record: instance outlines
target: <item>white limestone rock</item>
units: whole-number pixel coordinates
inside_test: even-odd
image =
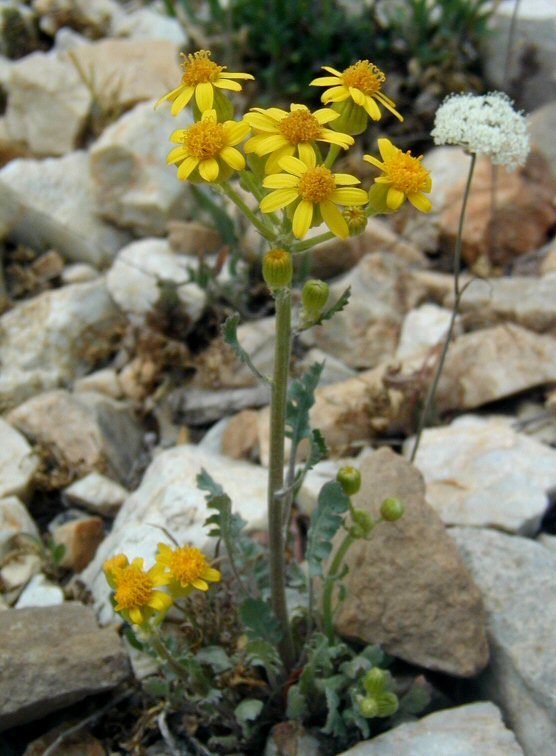
[[[98,210],[105,219],[140,236],[163,236],[169,219],[185,219],[191,211],[191,198],[189,184],[177,179],[176,170],[166,164],[166,157],[170,149],[169,137],[176,128],[176,123],[169,110],[154,110],[154,102],[139,104],[106,129],[90,150],[90,168]],[[188,126],[188,121],[181,118],[180,128]]]
[[[232,498],[234,512],[239,513],[252,529],[266,527],[266,498],[267,476],[263,468],[244,462],[231,460],[211,453],[192,445],[182,445],[158,454],[145,473],[140,487],[127,498],[114,521],[113,529],[99,548],[93,561],[80,576],[92,592],[101,623],[106,624],[113,615],[108,599],[110,591],[102,571],[103,562],[118,553],[125,553],[130,561],[137,556],[143,557],[147,566],[153,565],[158,542],[169,541],[161,528],[167,529],[179,543],[210,549],[215,543],[207,538],[207,529],[203,523],[210,513],[206,506],[204,494],[196,485],[196,476],[205,468]]]
[[[47,580],[43,574],[40,573],[33,576],[20,595],[15,605],[15,609],[19,609],[31,607],[58,606],[64,603],[64,593],[61,587]]]
[[[122,398],[123,394],[117,374],[115,370],[111,368],[104,368],[76,380],[73,386],[73,391],[77,393],[82,392],[94,392],[102,394],[114,399],[118,399]]]
[[[130,239],[126,233],[111,226],[96,215],[87,152],[77,151],[60,158],[50,158],[43,160],[19,159],[11,161],[0,172],[0,226],[3,222],[8,226],[10,237],[15,241],[28,244],[34,248],[54,248],[71,261],[89,263],[98,267],[110,259]]]
[[[74,482],[63,491],[63,498],[71,504],[84,508],[93,513],[110,517],[114,517],[129,494],[125,488],[116,482],[96,471],[94,471]]]
[[[485,701],[435,712],[417,721],[405,723],[371,740],[364,741],[344,752],[339,756],[523,756],[523,751],[512,732],[505,727],[499,709],[491,703]]]
[[[98,271],[91,265],[87,263],[76,263],[65,266],[62,272],[61,279],[63,284],[85,283],[96,279],[99,275]]]
[[[400,338],[396,352],[396,358],[401,360],[429,350],[438,344],[444,342],[451,318],[451,311],[437,305],[428,303],[410,311],[405,317],[401,329]],[[458,327],[456,323],[456,335],[458,332]]]
[[[3,419],[0,417],[0,499],[13,496],[26,500],[30,494],[33,477],[39,463],[26,439],[19,432]]]
[[[125,14],[124,9],[114,0],[33,0],[33,9],[39,17],[39,26],[44,33],[53,36],[62,24],[70,24],[75,27],[85,29],[94,36],[103,36],[109,34],[112,26],[120,16]]]
[[[112,36],[120,36],[138,40],[145,39],[152,39],[165,40],[181,48],[185,47],[188,40],[184,29],[177,18],[172,18],[163,11],[159,12],[154,7],[150,6],[115,16],[111,28]]]
[[[9,496],[4,498],[0,498],[0,548],[10,539],[15,535],[20,534],[29,534],[38,539],[39,537],[39,532],[35,523],[24,504],[15,496]]]
[[[526,754],[537,756],[553,756],[556,739],[556,637],[554,631],[556,623],[556,555],[532,540],[481,529],[454,528],[449,531],[456,543],[482,594],[487,616],[487,629],[491,651],[491,664],[478,680],[480,693],[502,708],[505,720],[515,733]]]
[[[424,430],[415,463],[425,478],[427,502],[437,511],[445,524],[498,528],[509,532],[532,535],[536,532],[549,503],[548,491],[556,485],[556,450],[513,430],[504,418],[484,418],[469,415],[460,417],[448,426]],[[414,439],[408,439],[403,450],[408,456],[413,449]]]
[[[108,338],[121,321],[121,315],[108,293],[104,278],[90,283],[72,285],[45,292],[29,300],[22,302],[0,317],[0,362],[2,366],[0,373],[0,410],[5,411],[36,393],[62,385],[90,368],[87,346]]]
[[[195,283],[188,283],[189,278],[188,267],[195,264],[193,259],[172,252],[166,240],[161,239],[148,238],[130,244],[120,251],[107,276],[108,289],[115,302],[128,316],[138,322],[142,322],[147,314],[159,300],[161,292],[160,284],[164,281],[171,281],[177,285],[177,294],[193,324],[198,320],[205,306],[206,296],[202,289]]]

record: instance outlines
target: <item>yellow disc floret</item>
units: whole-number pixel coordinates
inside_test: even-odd
[[[117,575],[117,588],[115,594],[115,598],[118,606],[122,609],[130,609],[137,607],[145,606],[148,602],[154,587],[153,579],[137,565],[131,564]]]
[[[201,121],[192,125],[184,134],[184,144],[190,155],[200,160],[204,160],[218,156],[220,152],[226,144],[226,139],[223,124],[216,123],[211,121]]]
[[[341,78],[344,84],[348,87],[357,88],[366,95],[372,95],[379,91],[386,78],[385,74],[376,66],[367,60],[362,60],[350,66],[343,71]]]
[[[167,580],[160,567],[156,566],[147,571],[143,570],[143,559],[137,557],[130,565],[124,555],[118,555],[104,563],[104,569],[108,582],[115,591],[115,611],[130,623],[141,625],[148,621],[155,614],[160,622],[172,603],[171,597],[162,591],[156,590],[156,587],[167,584]]]
[[[319,203],[330,199],[336,188],[336,184],[333,173],[327,168],[323,166],[318,166],[313,168],[309,168],[300,178],[299,183],[299,194],[302,199],[315,203]]]
[[[422,156],[414,157],[410,151],[403,152],[392,144],[387,138],[380,138],[378,144],[382,160],[366,154],[363,159],[381,170],[384,174],[374,179],[375,183],[369,194],[370,203],[380,212],[396,211],[407,198],[417,209],[423,212],[428,212],[433,208],[429,198],[424,195],[431,191],[432,183],[429,171],[422,165]]]
[[[192,589],[207,591],[209,587],[208,582],[218,582],[221,578],[220,572],[209,565],[204,554],[197,547],[186,546],[173,549],[165,544],[159,543],[158,552],[156,558],[158,565],[168,571],[169,589],[175,595],[180,596],[188,595]]]
[[[384,161],[384,171],[392,186],[407,194],[414,193],[420,191],[427,191],[427,187],[430,180],[428,172],[421,163],[422,156],[417,158],[412,156],[410,150],[405,153],[400,151],[393,157]]]
[[[296,145],[302,142],[307,142],[319,139],[323,130],[321,125],[315,116],[307,110],[298,109],[288,114],[279,124],[278,129],[291,144]]]
[[[211,53],[205,50],[201,50],[187,56],[183,55],[184,59],[182,66],[184,70],[182,78],[182,82],[188,86],[195,86],[204,82],[214,82],[218,80],[219,75],[225,68],[210,60]]]

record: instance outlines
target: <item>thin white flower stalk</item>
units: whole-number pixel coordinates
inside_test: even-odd
[[[427,393],[421,414],[410,459],[415,460],[423,431],[429,417],[440,379],[459,310],[461,299],[466,287],[460,287],[462,237],[466,210],[477,156],[488,155],[494,165],[503,165],[510,171],[525,163],[530,150],[530,143],[527,123],[523,114],[514,110],[512,100],[503,92],[492,92],[483,96],[468,94],[450,95],[437,110],[434,127],[431,133],[436,145],[456,145],[462,147],[470,154],[471,158],[460,214],[454,254],[454,303],[450,322],[434,376]]]

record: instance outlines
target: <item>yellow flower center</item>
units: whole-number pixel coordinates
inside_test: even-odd
[[[137,566],[132,564],[128,567],[119,571],[114,575],[117,583],[117,589],[115,593],[115,598],[118,605],[126,609],[137,607],[145,606],[151,597],[153,589],[153,582],[149,575]]]
[[[344,208],[343,215],[348,225],[349,231],[358,231],[364,229],[367,224],[367,216],[365,211],[362,207],[350,206]]]
[[[188,86],[195,86],[201,83],[217,81],[219,74],[226,68],[218,65],[209,59],[211,54],[209,51],[201,50],[195,53],[185,56],[182,64],[184,71],[182,78],[182,82]]]
[[[329,199],[336,189],[336,184],[334,176],[330,170],[322,165],[317,167],[308,169],[301,177],[299,183],[299,193],[302,199],[315,203],[318,203]]]
[[[429,178],[429,173],[423,166],[421,162],[422,156],[418,158],[412,156],[410,151],[406,152],[399,151],[394,157],[384,161],[384,171],[393,187],[407,194],[426,190]]]
[[[172,574],[184,587],[190,584],[195,580],[200,579],[208,566],[204,555],[198,548],[186,546],[174,550],[170,559],[169,566]]]
[[[196,123],[187,129],[184,139],[185,145],[190,155],[200,160],[204,160],[216,157],[226,145],[226,138],[223,125],[207,119]]]
[[[342,81],[345,86],[358,89],[367,95],[372,95],[379,91],[386,78],[383,72],[367,60],[363,60],[356,63],[345,69],[342,73]]]
[[[296,145],[302,142],[306,142],[315,140],[319,138],[322,130],[321,126],[316,117],[306,110],[295,110],[286,116],[280,123],[278,128],[282,134],[291,144]]]

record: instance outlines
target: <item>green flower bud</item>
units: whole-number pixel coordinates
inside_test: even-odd
[[[399,705],[398,697],[393,693],[389,692],[380,695],[376,700],[378,707],[378,717],[390,717],[397,712]]]
[[[372,698],[363,698],[358,701],[358,705],[361,715],[367,718],[374,718],[378,716],[379,707],[376,699]]]
[[[360,234],[365,230],[368,220],[364,207],[350,206],[344,208],[343,216],[347,223],[350,234],[350,236],[355,236]]]
[[[355,468],[351,466],[346,466],[339,469],[336,478],[341,485],[345,493],[349,496],[353,495],[359,491],[361,486],[361,476],[359,471]]]
[[[324,281],[312,279],[306,282],[303,287],[301,296],[303,307],[310,318],[314,319],[321,313],[327,302],[329,295],[329,286]]]
[[[293,265],[291,253],[279,248],[271,250],[264,255],[262,267],[263,278],[271,291],[289,286],[291,282],[293,274]]]
[[[374,667],[366,673],[363,682],[364,687],[369,696],[377,697],[383,693],[387,682],[387,675],[385,671],[377,667]]]
[[[405,509],[403,502],[397,498],[391,497],[386,499],[382,502],[380,512],[384,520],[392,522],[400,519],[404,515]]]
[[[373,517],[368,513],[362,510],[354,510],[352,514],[354,525],[349,530],[350,535],[354,538],[368,538],[370,535],[375,525]]]

